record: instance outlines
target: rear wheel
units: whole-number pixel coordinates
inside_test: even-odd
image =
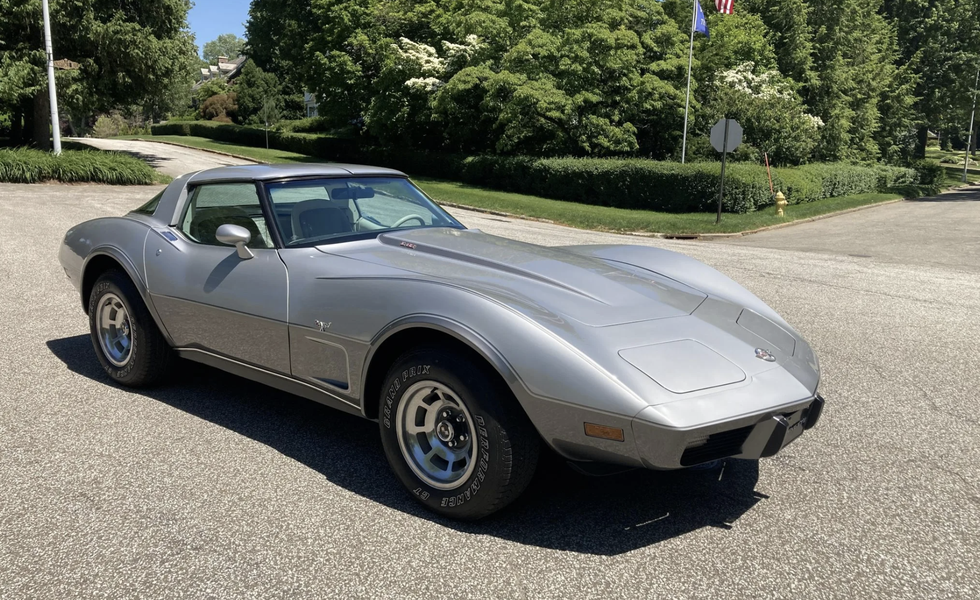
[[[380,428],[385,453],[395,474],[418,501],[431,510],[452,518],[470,520],[482,518],[506,506],[524,491],[535,471],[539,448],[537,433],[510,392],[486,367],[458,354],[436,348],[412,350],[399,358],[388,373],[381,402]]]
[[[103,274],[94,284],[89,301],[90,330],[93,344],[98,359],[109,376],[120,384],[132,387],[142,387],[157,384],[168,371],[173,359],[173,352],[158,329],[135,286],[126,274],[117,270],[110,270]]]

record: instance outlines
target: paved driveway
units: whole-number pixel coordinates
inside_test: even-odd
[[[523,500],[496,518],[476,525],[443,521],[419,509],[387,470],[375,425],[198,365],[182,364],[179,381],[142,394],[111,385],[93,355],[81,306],[55,259],[57,245],[67,228],[85,219],[123,213],[151,197],[155,188],[0,185],[0,492],[0,597],[61,597],[260,598],[276,597],[651,598],[980,598],[980,479],[976,390],[980,388],[980,277],[960,264],[911,264],[882,246],[853,253],[751,247],[752,237],[735,244],[675,242],[599,234],[456,211],[464,223],[495,233],[547,243],[642,243],[668,247],[702,259],[738,280],[775,307],[811,341],[821,359],[828,407],[822,424],[771,460],[729,462],[723,471],[639,472],[603,479],[588,479],[548,462]],[[977,223],[980,204],[965,216]]]
[[[144,160],[161,172],[175,178],[189,172],[225,166],[248,164],[255,164],[250,161],[168,144],[141,141],[91,138],[71,138],[72,141],[83,143],[100,149],[126,152]]]

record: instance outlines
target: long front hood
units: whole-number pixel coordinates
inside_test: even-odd
[[[579,255],[565,250],[542,247],[469,230],[443,229],[418,229],[378,236],[378,244],[362,245],[338,252],[335,247],[323,247],[324,251],[466,286],[547,320],[568,319],[593,327],[603,327],[689,315],[707,298],[704,293],[661,275],[627,265]]]

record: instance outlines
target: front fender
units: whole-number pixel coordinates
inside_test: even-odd
[[[366,389],[368,369],[377,349],[390,337],[411,328],[431,328],[447,334],[464,343],[485,358],[502,377],[546,443],[566,458],[580,460],[602,460],[606,462],[636,466],[640,464],[632,437],[631,419],[648,406],[646,402],[576,347],[521,313],[493,299],[463,288],[453,288],[451,293],[441,292],[440,314],[415,313],[394,320],[377,335],[366,358],[361,389]],[[587,422],[623,430],[625,439],[618,441],[587,437],[584,430]],[[416,282],[409,285],[429,288],[442,283]],[[448,303],[444,300],[451,295],[456,300]],[[401,298],[411,295],[403,291]]]

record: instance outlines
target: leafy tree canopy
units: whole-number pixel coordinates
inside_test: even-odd
[[[277,75],[281,83],[317,93],[321,114],[341,125],[353,125],[381,144],[455,151],[547,155],[678,157],[681,140],[691,7],[687,0],[253,0],[247,29],[249,53],[261,68]],[[734,15],[720,15],[706,2],[711,38],[695,37],[691,136],[702,136],[722,114],[743,118],[752,144],[779,162],[797,163],[810,160],[901,161],[911,158],[917,130],[963,121],[980,50],[980,0],[741,0]]]
[[[129,0],[125,2],[106,0],[50,0],[54,55],[56,59],[67,58],[81,64],[78,71],[59,72],[60,98],[65,115],[87,115],[121,107],[136,107],[145,115],[162,116],[184,100],[190,85],[194,52],[193,39],[187,28],[188,0]],[[45,123],[47,107],[45,59],[41,0],[0,0],[0,107],[35,123],[34,142],[47,147],[48,133]]]
[[[217,64],[218,58],[223,56],[231,60],[238,58],[242,54],[245,44],[245,40],[232,33],[221,34],[215,39],[204,44],[202,54],[205,61],[209,64]]]

